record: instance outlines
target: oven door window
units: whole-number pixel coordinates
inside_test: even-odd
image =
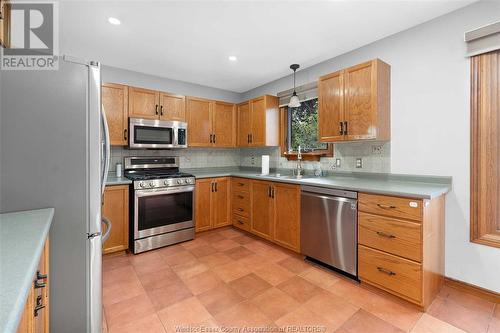
[[[193,191],[188,192],[172,193],[141,197],[138,198],[138,231],[171,225],[182,222],[192,221],[193,217],[193,210],[192,206],[193,198]]]
[[[165,144],[172,145],[174,140],[173,129],[171,128],[161,127],[141,126],[134,126],[134,143],[139,144]]]

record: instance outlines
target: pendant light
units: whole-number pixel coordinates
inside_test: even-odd
[[[295,78],[296,70],[300,67],[299,64],[294,64],[290,65],[290,67],[293,71],[294,86],[294,90],[289,102],[288,107],[300,107],[301,104],[299,99],[295,90]]]

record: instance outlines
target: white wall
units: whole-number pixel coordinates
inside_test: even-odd
[[[118,83],[140,87],[189,96],[193,96],[231,102],[239,102],[241,99],[241,94],[234,92],[187,82],[170,79],[146,74],[118,68],[104,65],[102,68],[102,81],[105,82]]]
[[[469,61],[465,56],[464,32],[482,25],[500,20],[500,2],[482,1],[416,27],[381,40],[343,55],[298,72],[298,85],[314,81],[321,75],[377,57],[390,64],[392,69],[392,111],[391,172],[398,173],[453,176],[453,190],[446,196],[446,276],[500,292],[500,249],[469,243]],[[244,93],[244,99],[268,93],[273,94],[290,88],[292,82],[289,76]]]

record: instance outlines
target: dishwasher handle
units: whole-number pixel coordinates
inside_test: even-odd
[[[353,199],[349,198],[335,196],[329,195],[325,195],[320,193],[301,191],[301,196],[313,197],[319,199],[335,201],[340,202],[344,202],[351,203],[351,208],[356,209],[357,207],[357,199]]]
[[[319,187],[313,186],[302,186],[301,189],[302,193],[310,193],[320,195],[325,195],[335,197],[347,198],[352,199],[357,199],[358,193],[356,192],[336,189]]]

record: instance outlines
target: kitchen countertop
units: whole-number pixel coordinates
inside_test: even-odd
[[[122,185],[131,184],[132,182],[131,180],[125,177],[117,177],[115,172],[110,172],[108,175],[106,182],[106,186],[118,185]]]
[[[197,179],[229,176],[288,183],[346,190],[361,192],[381,194],[424,199],[431,199],[447,193],[451,190],[451,177],[403,175],[395,174],[356,173],[346,172],[340,172],[321,177],[310,176],[300,179],[278,177],[272,173],[266,176],[259,175],[260,169],[216,168],[201,168],[199,169],[182,169],[183,172],[192,173]],[[291,170],[281,171],[290,174]]]
[[[22,315],[27,297],[32,284],[50,227],[54,213],[54,208],[0,214],[0,309],[0,332],[7,333],[15,333]]]

